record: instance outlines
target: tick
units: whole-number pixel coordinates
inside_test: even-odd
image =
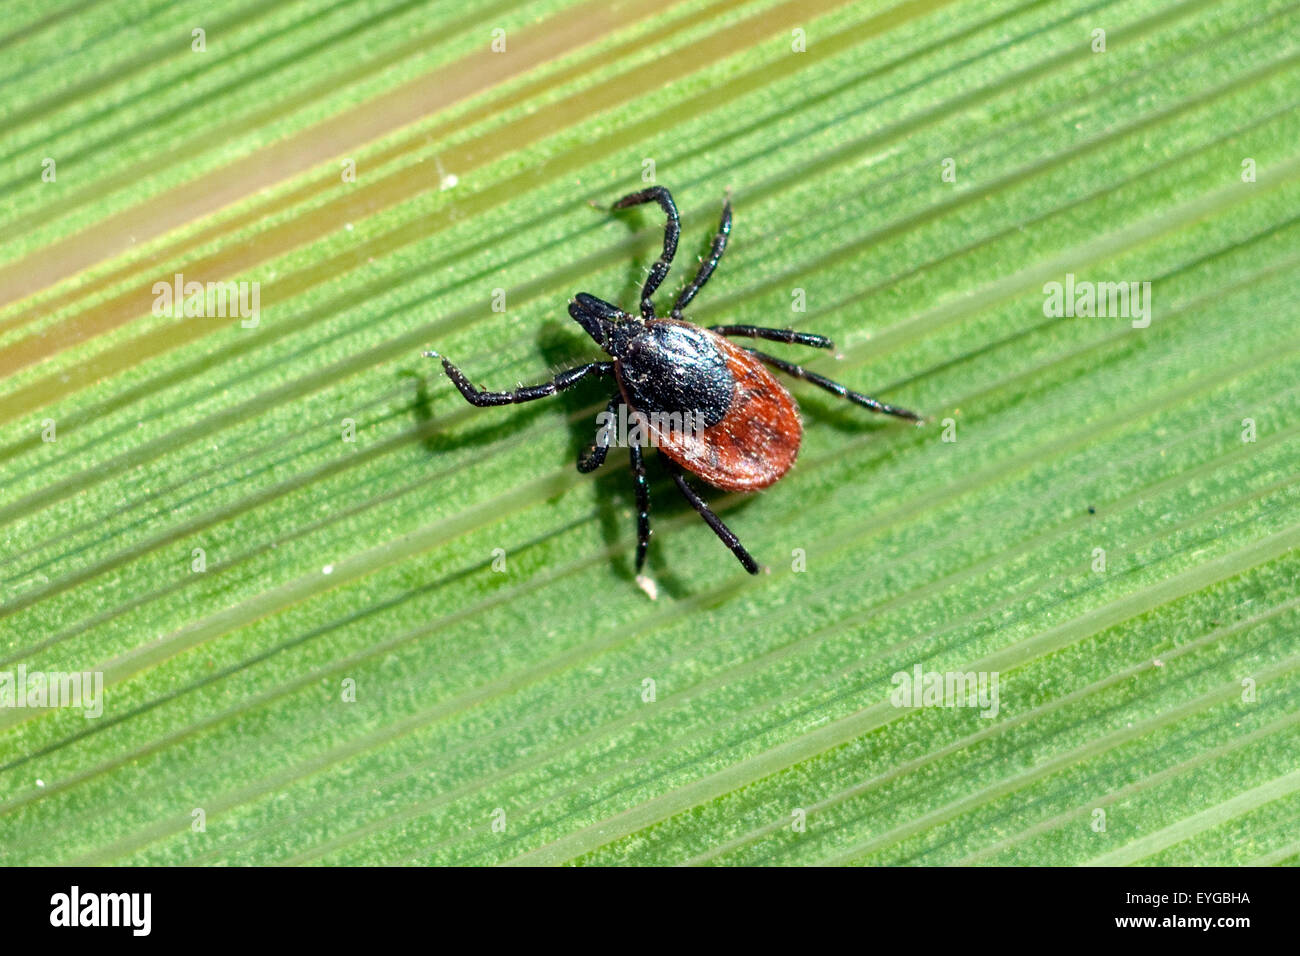
[[[586,380],[613,376],[618,386],[605,411],[615,417],[622,403],[647,426],[629,445],[637,508],[636,570],[639,576],[646,560],[650,535],[648,486],[642,450],[643,443],[659,448],[678,490],[751,575],[760,571],[757,562],[685,479],[686,471],[725,491],[754,492],[771,486],[792,467],[801,444],[802,426],[794,399],[765,366],[808,382],[871,411],[919,422],[918,414],[877,400],[782,359],[729,341],[732,336],[828,349],[834,345],[826,336],[792,330],[741,325],[696,326],[686,319],[683,312],[714,272],[725,251],[733,222],[729,198],[724,203],[720,226],[694,279],[679,293],[668,318],[657,317],[652,297],[667,275],[677,249],[680,230],[678,211],[668,189],[656,186],[623,197],[612,206],[615,211],[650,202],[657,203],[667,216],[662,253],[651,268],[642,290],[639,316],[589,294],[580,292],[569,304],[569,313],[613,360],[588,363],[562,372],[551,381],[506,392],[481,390],[446,358],[429,351],[424,356],[440,358],[447,375],[470,404],[481,407],[533,401],[567,390]],[[579,455],[578,471],[589,473],[605,462],[609,445],[608,427]]]

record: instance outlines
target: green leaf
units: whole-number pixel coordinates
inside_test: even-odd
[[[1300,13],[1294,3],[1254,0],[798,2],[452,2],[16,2],[7,7],[0,109],[0,489],[0,861],[9,864],[806,864],[1277,864],[1300,860],[1300,489],[1295,480],[1300,442]],[[872,415],[798,382],[805,443],[792,473],[761,495],[705,494],[766,570],[747,576],[650,459],[654,601],[633,581],[634,499],[621,448],[592,476],[572,468],[609,393],[590,385],[532,405],[470,409],[422,349],[435,349],[491,389],[536,382],[598,353],[565,310],[579,290],[631,307],[663,235],[659,210],[599,211],[650,178],[671,188],[683,213],[682,247],[661,310],[707,249],[727,189],[736,211],[731,246],[691,311],[693,321],[800,328],[833,336],[837,353],[769,347],[851,387],[925,413],[922,428]],[[101,674],[103,708],[14,706],[4,675]],[[178,274],[186,281],[247,283],[249,314],[177,316],[158,302]],[[950,686],[910,707],[901,692],[913,675],[970,675],[996,695],[973,707]],[[1104,315],[1053,308],[1054,285],[1100,290]]]

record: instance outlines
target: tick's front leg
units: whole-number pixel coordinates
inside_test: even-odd
[[[525,386],[509,392],[493,392],[481,389],[471,383],[461,371],[447,359],[432,351],[425,351],[424,357],[440,358],[447,375],[470,404],[479,407],[484,407],[526,402],[548,397],[572,387],[589,376],[605,376],[613,373],[613,362],[596,362],[570,369],[559,374],[551,381],[531,386]]]

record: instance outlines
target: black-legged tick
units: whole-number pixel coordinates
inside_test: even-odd
[[[830,338],[810,333],[745,325],[696,326],[685,319],[682,312],[712,275],[726,248],[732,222],[731,202],[725,200],[719,229],[693,281],[679,293],[669,318],[656,318],[652,297],[668,273],[680,236],[679,213],[667,188],[656,186],[623,197],[611,207],[616,210],[650,202],[659,203],[667,217],[662,253],[649,272],[641,293],[640,316],[582,292],[569,304],[569,313],[613,360],[593,362],[563,372],[548,382],[507,392],[490,392],[475,387],[456,366],[433,351],[424,355],[440,358],[447,375],[470,404],[481,407],[533,401],[570,388],[587,379],[614,375],[620,390],[610,400],[607,413],[615,416],[620,402],[642,416],[641,440],[663,451],[672,477],[681,493],[752,575],[760,567],[735,536],[684,479],[687,470],[722,490],[750,492],[768,487],[784,475],[794,463],[803,433],[794,399],[763,365],[809,382],[872,411],[916,421],[922,418],[911,411],[888,405],[779,358],[731,343],[724,336],[738,336],[833,349]],[[628,441],[636,491],[638,536],[636,568],[639,575],[645,562],[650,534],[648,487],[640,439]],[[608,426],[578,459],[578,471],[588,473],[604,463],[608,449]]]

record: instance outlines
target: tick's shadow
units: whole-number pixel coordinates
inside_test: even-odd
[[[614,298],[592,289],[579,289],[622,307],[624,302],[631,304],[632,314],[639,313],[642,289],[651,264],[657,259],[662,249],[661,236],[660,241],[627,257],[626,273],[620,293]],[[589,204],[596,214],[602,216],[608,221],[619,223],[625,227],[630,237],[635,237],[644,230],[652,234],[651,225],[652,221],[647,215],[647,206],[639,206],[621,210],[612,210],[592,200]],[[657,212],[660,207],[653,205]]]
[[[412,380],[415,389],[409,407],[421,435],[420,445],[432,455],[463,448],[487,446],[503,440],[525,428],[546,412],[547,399],[518,405],[478,408],[468,405],[454,388],[440,400],[441,416],[435,414],[430,393],[430,384],[446,378],[442,365],[435,359],[430,359],[428,369],[422,373],[411,369],[400,369],[397,377]],[[500,390],[514,388],[516,383],[483,383],[469,370],[465,373],[477,386]],[[536,382],[544,381],[550,376],[545,367],[539,365]],[[463,416],[477,423],[466,427],[457,427]],[[501,414],[492,416],[493,410]]]
[[[414,389],[409,408],[421,435],[420,444],[435,459],[443,453],[473,447],[485,447],[506,439],[532,424],[539,415],[568,422],[571,440],[565,466],[575,468],[579,454],[587,448],[598,430],[597,413],[604,410],[609,398],[619,389],[613,377],[585,381],[573,389],[535,402],[478,409],[468,405],[454,389],[439,394],[436,411],[430,387],[446,377],[437,359],[429,359],[427,370],[401,369],[397,377],[412,381]],[[602,538],[611,549],[614,572],[630,583],[635,580],[635,498],[627,448],[611,447],[605,466],[584,477],[582,493],[593,495]],[[574,326],[570,329],[556,322],[545,323],[537,334],[539,356],[536,372],[526,384],[545,382],[560,371],[601,359],[599,349]],[[647,449],[646,464],[651,487],[652,517],[664,519],[689,509],[651,450]],[[646,565],[660,586],[672,597],[683,596],[689,590],[666,568],[653,541]],[[500,390],[514,387],[515,383],[480,382],[471,369],[465,372],[475,384]]]

